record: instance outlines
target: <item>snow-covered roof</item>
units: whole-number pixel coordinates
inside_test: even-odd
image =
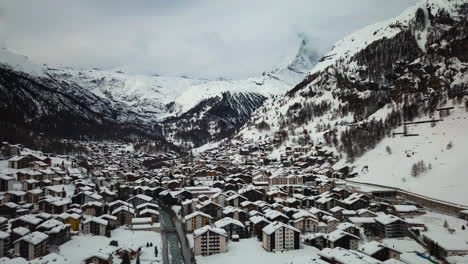
[[[418,211],[418,208],[414,205],[395,205],[393,206],[395,210],[395,211],[403,213],[414,212],[414,211]]]
[[[186,221],[197,216],[201,216],[205,217],[209,219],[211,219],[213,218],[209,215],[200,211],[196,211],[184,217],[185,222]]]
[[[223,236],[227,237],[227,234],[225,230],[220,228],[218,228],[211,226],[207,225],[207,226],[202,227],[198,229],[194,230],[194,238],[195,238],[207,232],[212,232],[220,235]]]
[[[348,236],[353,237],[351,238],[358,239],[359,241],[359,237],[349,233],[338,229],[330,233],[326,236],[327,240],[334,242],[343,237]]]
[[[317,254],[327,259],[333,260],[339,263],[354,264],[376,264],[381,263],[380,261],[371,257],[354,250],[349,250],[339,247],[332,248],[334,249],[328,248],[324,248]]]
[[[46,240],[49,236],[41,232],[37,231],[34,232],[29,234],[28,234],[19,239],[14,242],[15,244],[20,241],[24,241],[34,245],[36,245]]]
[[[16,228],[15,228],[11,231],[14,233],[18,235],[23,236],[31,232],[30,231],[28,228],[22,227],[18,227]]]
[[[393,223],[397,221],[401,221],[405,222],[404,220],[398,217],[393,215],[388,215],[384,214],[382,215],[377,216],[379,217],[375,217],[375,221],[384,225],[392,224]]]
[[[390,249],[389,247],[377,241],[371,241],[363,245],[358,250],[370,256],[378,252],[383,249],[388,248]],[[393,250],[397,252],[399,252],[399,251],[395,249],[391,249]]]
[[[249,218],[249,219],[253,224],[257,224],[263,221],[264,222],[270,223],[271,222],[262,216],[259,215],[255,215]]]
[[[10,236],[9,233],[2,231],[0,231],[0,239],[5,239],[9,237]]]
[[[442,248],[448,251],[451,250],[463,251],[467,251],[468,253],[468,246],[467,241],[466,241],[458,236],[452,235],[446,233],[435,231],[431,231],[433,232],[427,232],[422,235],[435,242]]]
[[[285,224],[284,223],[275,221],[269,224],[262,229],[262,232],[268,234],[266,235],[270,235],[272,234],[281,228],[289,229],[300,233],[301,231],[292,226]]]
[[[226,226],[231,224],[236,225],[240,227],[245,228],[245,227],[239,220],[228,217],[225,217],[215,222],[214,225],[218,228],[222,228]]]
[[[88,223],[93,222],[103,225],[107,225],[108,223],[108,221],[104,219],[97,217],[89,217],[84,220],[83,224],[87,224]]]
[[[131,221],[132,224],[143,224],[152,223],[152,218],[150,217],[134,217],[136,218],[132,218]]]

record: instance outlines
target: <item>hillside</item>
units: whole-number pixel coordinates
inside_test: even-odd
[[[428,0],[418,3],[395,18],[366,27],[352,34],[335,44],[331,51],[323,56],[306,78],[283,96],[276,96],[268,100],[252,116],[236,137],[253,143],[261,141],[274,142],[276,147],[269,155],[276,158],[286,146],[302,145],[312,142],[333,150],[341,157],[341,163],[353,164],[353,162],[378,162],[384,164],[395,162],[380,154],[374,159],[368,158],[378,153],[391,141],[406,142],[408,146],[420,146],[420,138],[431,134],[431,130],[421,132],[421,137],[404,137],[400,136],[390,139],[394,132],[402,131],[402,123],[417,120],[426,120],[438,115],[437,109],[454,106],[458,111],[456,116],[462,119],[468,116],[464,110],[468,99],[468,59],[466,51],[468,47],[468,3],[461,1]],[[362,178],[366,180],[373,177],[375,183],[401,182],[401,178],[407,178],[407,184],[403,183],[397,185],[411,189],[418,183],[411,184],[410,171],[406,165],[401,170],[383,166],[376,166],[377,170]],[[424,154],[426,160],[434,160],[440,153],[429,149],[415,151]],[[436,123],[439,133],[452,131],[450,121]],[[454,155],[451,161],[447,160],[447,166],[455,168],[462,162],[462,155]],[[447,177],[457,183],[457,176],[447,172]],[[452,133],[461,133],[467,128],[461,127]],[[389,170],[385,173],[380,172],[380,168]],[[442,145],[449,144],[440,138]],[[442,194],[440,197],[451,198]],[[434,173],[439,170],[434,168]]]
[[[468,184],[466,172],[468,168],[465,157],[468,140],[466,136],[468,129],[468,115],[465,109],[456,108],[452,111],[455,112],[434,126],[429,123],[409,126],[409,130],[419,136],[404,137],[398,136],[385,138],[373,149],[367,152],[361,157],[351,164],[360,175],[352,180],[379,184],[401,188],[405,190],[440,199],[462,204],[468,204],[468,198],[465,194]],[[415,166],[421,160],[424,164],[419,173]],[[400,126],[395,131],[402,131],[404,126]],[[344,164],[336,164],[337,168]]]

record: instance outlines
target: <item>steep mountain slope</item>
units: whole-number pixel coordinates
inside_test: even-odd
[[[463,109],[467,106],[468,70],[468,2],[460,0],[430,0],[420,2],[397,17],[384,22],[369,26],[348,36],[334,46],[330,52],[325,55],[306,78],[292,89],[283,97],[278,96],[266,101],[253,115],[251,120],[244,126],[238,136],[245,139],[275,141],[280,149],[289,144],[304,144],[312,140],[316,143],[323,143],[330,148],[335,149],[343,155],[343,162],[353,162],[368,151],[380,146],[382,140],[396,132],[404,132],[397,129],[402,123],[414,120],[445,119],[444,114],[440,118],[437,109],[450,106]],[[445,120],[437,123],[437,127],[448,130],[452,129]],[[408,137],[408,142],[418,137]],[[405,136],[410,136],[411,132],[406,131]],[[276,149],[272,155],[280,153]],[[462,111],[461,116],[468,115]]]
[[[183,77],[171,77],[131,75],[118,71],[112,72],[93,69],[88,71],[38,65],[23,56],[4,50],[0,51],[0,64],[3,79],[2,88],[7,99],[1,104],[4,114],[4,121],[13,124],[19,123],[40,132],[58,136],[96,135],[103,136],[108,132],[103,127],[130,127],[141,134],[159,138],[163,135],[176,144],[190,147],[231,135],[237,129],[249,118],[251,113],[261,105],[268,95],[283,93],[294,85],[299,76],[312,67],[317,57],[310,49],[304,46],[308,43],[304,40],[300,43],[297,55],[286,69],[281,68],[259,77],[242,80],[217,80],[213,81]],[[116,136],[120,133],[118,129],[112,129]],[[47,127],[49,123],[53,125],[51,129]]]
[[[72,83],[68,83],[49,75],[43,66],[32,63],[28,58],[4,50],[0,50],[0,92],[1,96],[0,107],[0,123],[2,128],[0,132],[0,138],[20,142],[28,142],[33,145],[36,140],[42,141],[46,138],[74,138],[125,139],[147,138],[157,140],[163,145],[173,149],[172,144],[168,144],[161,136],[163,132],[156,126],[151,126],[140,119],[127,107],[121,104],[116,104],[90,93],[85,89]],[[8,64],[3,63],[8,60]]]
[[[250,118],[252,112],[262,105],[266,97],[260,94],[254,93],[244,93],[240,92],[234,93],[227,91],[220,94],[203,100],[188,111],[179,116],[166,119],[163,123],[163,129],[165,136],[169,141],[179,145],[184,145],[188,148],[205,144],[211,141],[215,141],[230,135]]]

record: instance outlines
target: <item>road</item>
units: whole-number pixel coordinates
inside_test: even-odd
[[[180,248],[180,244],[176,230],[173,222],[171,217],[165,210],[161,209],[160,212],[161,231],[162,237],[163,248],[162,252],[163,256],[163,264],[183,264],[183,262]]]
[[[163,248],[163,264],[195,264],[195,259],[192,253],[188,242],[181,222],[177,218],[172,210],[160,204],[160,215],[161,229]]]

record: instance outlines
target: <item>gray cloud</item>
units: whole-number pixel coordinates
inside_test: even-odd
[[[256,75],[275,66],[293,53],[298,44],[297,33],[303,33],[310,37],[315,48],[321,53],[325,52],[339,39],[359,28],[394,16],[413,4],[415,0],[304,0],[282,1],[260,0],[252,1],[242,0],[188,1],[170,0],[147,1],[93,0],[72,1],[52,0],[0,0],[0,45],[26,55],[39,62],[57,65],[67,65],[83,68],[97,67],[110,70],[119,69],[134,73],[158,73],[168,75],[186,75],[213,78],[220,76],[239,78]]]

